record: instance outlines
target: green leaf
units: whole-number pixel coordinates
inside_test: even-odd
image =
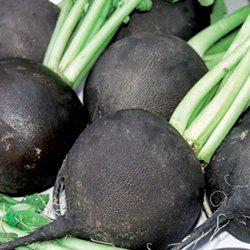
[[[0,202],[0,210],[4,212],[5,212],[9,211],[10,207],[11,207],[16,204],[10,203]]]
[[[49,198],[49,194],[39,194],[35,193],[35,194],[25,196],[21,201],[21,203],[27,203],[35,206],[36,210],[41,211],[43,211],[47,204],[48,204]]]
[[[21,221],[25,218],[30,216],[34,211],[35,213],[35,207],[32,205],[24,203],[20,203],[20,204],[13,205],[5,215],[3,218],[4,221],[11,226],[15,226]]]
[[[3,218],[4,221],[11,226],[14,227],[14,226],[18,228],[26,231],[30,231],[30,232],[35,230],[39,227],[43,226],[49,223],[51,221],[35,211],[35,207],[29,204],[22,203],[24,204],[17,204],[19,205],[23,205],[13,209],[11,208],[10,210]]]
[[[16,203],[17,205],[18,201],[4,194],[0,193],[0,200],[1,202]]]
[[[30,216],[27,216],[23,217],[21,222],[20,222],[15,226],[18,227],[20,229],[31,232],[36,230],[36,229],[49,223],[51,221],[45,217],[44,217],[36,212],[33,212],[28,215]]]
[[[10,241],[18,237],[17,234],[13,233],[7,233],[9,234],[4,233],[0,233],[0,242],[2,242],[2,243]]]
[[[212,6],[212,11],[210,15],[210,23],[212,24],[218,21],[224,17],[224,16],[227,12],[227,8],[225,4],[224,0],[216,0],[214,3],[213,8]]]

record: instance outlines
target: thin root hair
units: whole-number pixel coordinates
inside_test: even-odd
[[[209,200],[210,204],[214,207],[219,207],[225,204],[228,199],[228,197],[225,192],[218,190],[217,190],[213,192],[210,196]],[[217,193],[222,194],[224,195],[224,199],[221,200],[220,203],[217,204],[213,203],[212,199],[214,195],[219,194]]]
[[[218,233],[218,232],[229,224],[229,218],[227,221],[227,222],[222,225],[220,225],[220,217],[224,217],[228,218],[228,217],[227,215],[223,214],[219,214],[217,218],[217,223],[216,228],[215,228],[213,233],[210,239],[209,240],[210,243],[213,239]]]
[[[250,179],[249,179],[247,184],[243,185],[238,185],[230,184],[228,180],[227,179],[230,175],[231,174],[226,174],[228,175],[225,175],[224,179],[227,185],[233,189],[243,188],[247,188],[250,187]]]
[[[250,221],[250,216],[246,215],[242,215],[243,218],[240,220],[238,221],[245,226],[247,226],[246,220],[249,219]]]
[[[208,234],[212,231],[212,230],[213,229],[209,230],[206,232],[205,233],[203,232],[200,237],[199,237],[193,242],[193,246],[192,249],[193,249],[197,246],[198,242],[202,239]]]

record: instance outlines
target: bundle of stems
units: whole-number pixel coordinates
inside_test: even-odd
[[[135,9],[139,11],[150,11],[152,6],[152,0],[63,0],[60,4],[61,11],[55,28],[46,52],[44,59],[43,64],[55,72],[60,76],[74,89],[79,85],[107,46],[123,22],[128,22],[130,13]]]
[[[249,106],[250,102],[250,8],[250,4],[221,19],[217,22],[211,25],[190,39],[187,43],[205,60],[209,54],[214,56],[215,60],[209,70],[194,86],[183,99],[175,110],[170,119],[170,123],[179,131],[194,150],[198,158],[206,164],[210,162],[211,158],[219,146],[240,116]]]

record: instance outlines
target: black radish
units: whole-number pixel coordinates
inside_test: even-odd
[[[48,0],[0,0],[0,41],[0,58],[15,57],[27,58],[42,62],[45,53],[57,20],[59,13],[59,8]]]
[[[49,69],[37,62],[32,61],[28,59],[8,58],[0,60],[0,174],[0,192],[15,196],[25,195],[43,191],[54,184],[59,169],[65,156],[68,152],[76,138],[86,125],[86,119],[84,113],[83,107],[77,95],[62,79]]]
[[[204,181],[199,162],[190,147],[180,134],[164,119],[147,111],[134,109],[114,112],[90,124],[80,135],[71,149],[62,168],[59,173],[56,183],[54,193],[55,202],[58,202],[59,194],[65,184],[65,189],[67,208],[66,212],[51,223],[26,236],[0,246],[0,249],[11,249],[39,241],[44,241],[56,239],[71,235],[77,237],[105,242],[128,249],[164,249],[166,245],[181,239],[193,228],[201,211],[203,196],[203,187]]]
[[[213,213],[205,222],[191,233],[188,238],[178,245],[175,249],[181,249],[185,246],[191,243],[203,235],[212,230],[218,231],[217,230],[223,227],[230,233],[238,239],[245,242],[250,243],[250,173],[249,169],[250,165],[250,156],[249,152],[250,146],[250,113],[248,110],[241,119],[233,128],[224,140],[213,157],[210,164],[205,169],[206,191],[210,201],[210,205]]]
[[[84,103],[88,111],[90,122],[106,114],[122,109],[127,109],[136,108],[148,110],[167,119],[169,119],[175,108],[190,89],[207,71],[207,69],[203,61],[193,49],[183,40],[172,35],[135,34],[117,41],[106,49],[92,69],[86,80],[84,92]]]
[[[116,34],[114,39],[115,41],[127,36],[140,33],[159,34],[172,34],[183,39],[187,41],[187,40],[206,27],[210,24],[210,15],[212,7],[211,6],[207,7],[201,6],[197,0],[189,0],[179,1],[175,3],[171,3],[165,0],[152,0],[153,4],[151,10],[147,12],[142,12],[134,11],[130,17],[130,21],[126,24],[122,25]]]

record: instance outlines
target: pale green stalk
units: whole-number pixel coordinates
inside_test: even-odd
[[[248,40],[238,47],[229,55],[203,76],[186,95],[182,100],[175,110],[170,119],[170,122],[183,136],[186,129],[187,129],[187,125],[192,114],[196,108],[208,94],[221,80],[225,76],[227,72],[231,69],[239,62],[246,52],[250,44],[250,41]]]
[[[208,48],[210,47],[221,38],[223,37],[231,31],[233,30],[244,22],[248,15],[250,11],[250,4],[234,12],[227,16],[210,26],[209,26],[194,36],[189,40],[188,39],[188,43],[202,58]]]
[[[6,223],[2,221],[0,221],[0,232],[3,233],[13,233],[17,235],[18,237],[22,237],[28,235],[29,233],[22,230],[16,227],[12,227],[10,226]]]
[[[233,41],[230,46],[227,50],[224,56],[225,57],[229,54],[237,47],[245,41],[250,37],[250,15],[249,13],[246,19],[240,29],[237,35]]]
[[[225,54],[225,52],[220,52],[218,53],[209,55],[205,55],[203,56],[203,60],[205,63],[208,69],[209,70],[210,70],[219,63],[224,56]]]
[[[111,0],[94,0],[90,5],[86,14],[80,26],[77,30],[76,34],[70,43],[70,44],[64,54],[59,64],[59,72],[63,72],[63,71],[72,61],[78,54],[80,51],[95,34],[100,28],[103,24],[110,8]],[[92,17],[94,16],[95,18]]]
[[[19,202],[13,198],[1,193],[0,194],[0,199],[2,202],[6,202],[16,204],[20,203]]]
[[[234,70],[237,66],[239,64],[236,64],[231,70],[227,72],[227,73],[221,81],[215,94],[215,95],[218,94],[223,87],[227,82],[229,78],[232,74]]]
[[[69,246],[70,247],[63,246],[53,242],[43,242],[39,243],[36,243],[31,245],[32,247],[32,249],[37,250],[75,250],[75,249]],[[87,249],[90,250],[92,249]]]
[[[199,114],[196,118],[186,130],[184,136],[188,142],[192,142],[197,152],[198,152],[203,145],[208,139],[212,132],[216,127],[233,102],[240,90],[244,84],[250,72],[249,68],[250,62],[250,50],[248,49],[246,54],[235,69],[232,74],[229,78],[227,82],[221,90]],[[248,48],[250,44],[250,40],[248,40]],[[234,51],[228,56],[228,57],[232,55]],[[241,45],[238,46],[241,47]]]
[[[58,19],[51,38],[48,46],[44,57],[43,63],[46,67],[48,64],[48,62],[54,47],[56,40],[61,28],[67,17],[73,5],[73,0],[65,0],[63,1],[62,2],[60,12]]]
[[[249,107],[250,97],[250,78],[249,76],[244,85],[233,103],[218,125],[204,145],[200,151],[197,156],[199,160],[200,159],[204,160],[205,162],[209,162],[211,158],[216,150],[220,145],[243,111],[244,111]]]
[[[103,52],[107,46],[114,35],[116,31],[109,37],[108,37],[106,41],[102,43],[102,45],[96,53],[91,59],[87,65],[81,72],[77,79],[71,84],[69,85],[75,90],[77,88],[84,78],[88,73],[91,69],[97,60]]]
[[[206,51],[204,56],[216,54],[222,52],[226,52],[236,37],[240,29],[241,28],[238,28],[226,35],[217,42],[214,44]]]
[[[107,41],[107,37],[111,37],[112,34],[119,28],[123,21],[137,6],[142,0],[129,0],[120,8],[115,11],[109,19],[92,39],[90,43],[88,43],[78,55],[66,69],[62,76],[67,82],[72,83],[76,80],[84,69],[96,54],[98,52],[99,52],[102,45],[104,43]]]
[[[52,70],[56,72],[58,71],[58,65],[60,61],[65,49],[67,45],[67,43],[80,18],[83,13],[85,6],[88,2],[90,0],[77,0],[73,6],[72,7],[70,12],[58,34],[51,53],[47,66],[48,67]]]
[[[124,248],[120,248],[113,246],[105,244],[102,244],[94,242],[83,240],[75,238],[70,238],[64,238],[57,241],[57,242],[63,246],[67,247],[71,247],[75,250],[123,250],[121,249],[125,250]]]

